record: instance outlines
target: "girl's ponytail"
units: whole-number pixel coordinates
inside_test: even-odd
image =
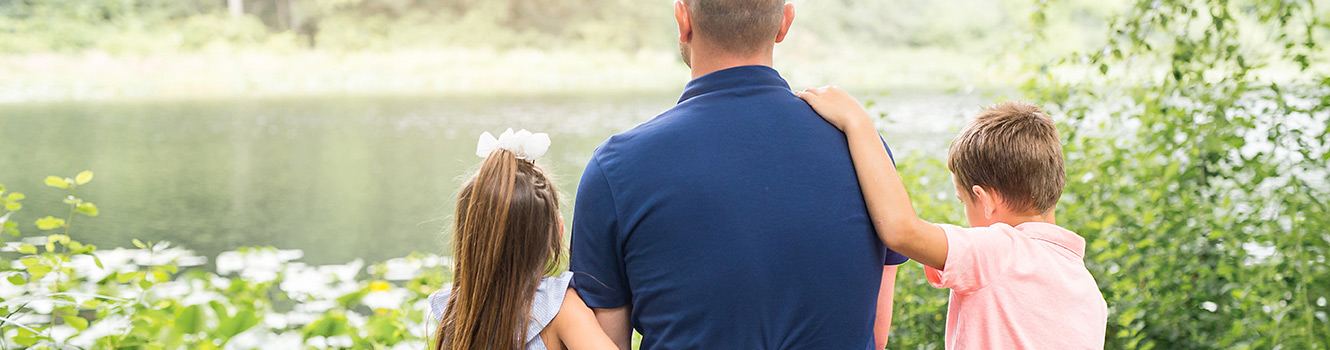
[[[516,350],[524,347],[531,300],[542,276],[552,271],[563,252],[557,191],[543,171],[532,162],[519,159],[510,151],[501,148],[490,152],[474,177],[467,182],[459,195],[453,228],[454,276],[452,291],[439,327],[433,349],[481,349]]]

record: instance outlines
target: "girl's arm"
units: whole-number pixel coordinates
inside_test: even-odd
[[[942,229],[919,218],[916,214],[901,180],[868,114],[853,97],[838,87],[805,90],[796,94],[808,102],[822,117],[846,134],[851,154],[869,212],[879,237],[887,247],[923,264],[941,270],[944,266],[947,254],[947,239]]]
[[[619,349],[601,328],[593,312],[584,302],[573,288],[569,288],[559,311],[549,325],[557,334],[558,340],[570,350],[581,350],[585,349],[600,350],[615,350]]]

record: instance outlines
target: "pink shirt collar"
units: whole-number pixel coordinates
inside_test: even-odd
[[[1049,242],[1062,247],[1070,251],[1083,259],[1086,244],[1084,238],[1069,230],[1057,225],[1043,222],[1027,222],[1015,226],[1016,229],[1032,238]]]

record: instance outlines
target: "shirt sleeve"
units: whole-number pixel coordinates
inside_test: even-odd
[[[904,264],[904,263],[909,261],[909,258],[894,251],[887,248],[886,255],[884,261],[884,265],[888,265],[891,266]]]
[[[574,274],[572,285],[589,307],[605,309],[615,308],[626,305],[631,298],[625,271],[621,236],[618,231],[617,211],[608,179],[599,165],[597,157],[593,157],[585,169],[577,190],[571,234],[570,269]]]
[[[937,288],[949,288],[958,293],[970,293],[983,288],[998,279],[1010,260],[1010,253],[1014,247],[1015,243],[1012,235],[1000,228],[992,227],[963,228],[951,225],[938,225],[945,233],[948,245],[944,269],[940,270],[925,266],[925,273],[930,284]]]
[[[446,311],[447,305],[452,289],[452,284],[448,283],[443,288],[432,293],[428,298],[430,305],[430,313],[436,322],[441,322],[444,314]]]

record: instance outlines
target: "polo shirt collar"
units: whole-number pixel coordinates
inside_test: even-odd
[[[710,73],[692,80],[687,84],[681,97],[678,102],[680,103],[697,96],[708,93],[739,87],[764,86],[780,87],[786,90],[790,89],[788,84],[774,68],[768,66],[750,65],[729,68]]]
[[[1069,250],[1078,256],[1084,258],[1086,242],[1082,237],[1075,233],[1060,226],[1052,224],[1040,222],[1027,222],[1015,226],[1018,230],[1030,237],[1050,242],[1063,247]]]

